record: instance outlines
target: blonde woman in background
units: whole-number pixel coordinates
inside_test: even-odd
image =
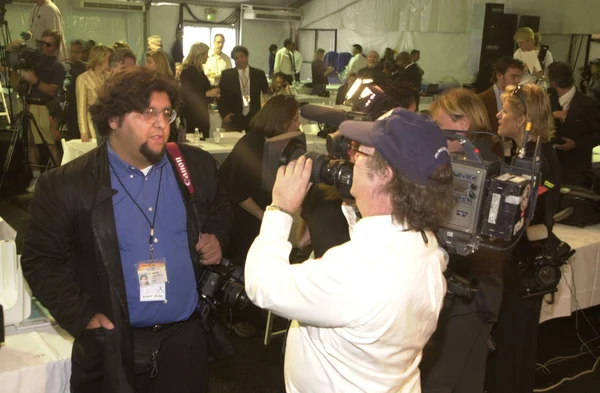
[[[439,392],[484,392],[487,355],[487,340],[501,311],[502,291],[502,271],[501,267],[503,260],[483,249],[467,257],[451,255],[447,270],[452,277],[462,277],[471,281],[476,292],[473,300],[468,303],[458,299],[451,305],[450,315],[444,324],[440,324],[431,341],[431,345],[424,349],[421,365],[422,385],[424,391]],[[491,126],[483,101],[470,90],[460,88],[446,91],[429,107],[432,117],[442,129],[459,131],[458,135],[470,131],[484,131],[491,132]],[[494,138],[483,135],[467,135],[483,156],[489,161],[499,159],[498,152],[492,151]],[[462,145],[457,141],[448,141],[449,150],[454,153],[462,154]],[[457,211],[465,210],[460,204],[469,204],[461,199],[457,205]],[[467,184],[464,193],[467,195],[480,190],[472,191]],[[461,183],[456,178],[455,183],[459,187]]]
[[[461,88],[449,90],[440,95],[431,105],[429,109],[432,117],[440,127],[442,129],[460,131],[484,131],[491,132],[492,128],[489,119],[485,105],[481,99],[476,94],[469,90]],[[490,135],[479,135],[475,134],[468,137],[480,151],[480,154],[488,159],[495,159],[495,156],[487,156],[492,152],[499,156],[502,156],[502,150],[498,140]],[[462,152],[462,144],[458,141],[448,141],[448,147],[451,153],[457,153]]]
[[[165,54],[161,51],[156,51],[152,52],[146,52],[146,67],[151,70],[155,71],[162,76],[173,77],[173,73],[169,65],[168,59]]]
[[[530,255],[535,248],[524,235],[512,252],[512,257],[502,265],[503,275],[503,289],[502,308],[492,336],[496,344],[496,351],[488,360],[486,384],[488,393],[531,393],[535,385],[535,376],[539,319],[543,297],[539,296],[523,299],[520,274],[518,262],[526,255]],[[498,114],[499,124],[498,134],[514,141],[519,148],[526,147],[526,156],[531,157],[536,145],[536,140],[539,135],[542,166],[541,171],[541,182],[548,191],[539,194],[536,203],[534,217],[529,225],[545,224],[550,240],[554,223],[553,216],[559,209],[560,191],[560,164],[551,141],[555,126],[548,95],[541,87],[533,85],[508,86],[502,96],[503,108]]]
[[[205,139],[209,136],[210,125],[208,111],[208,98],[218,98],[220,95],[220,88],[212,88],[210,82],[204,72],[203,67],[208,58],[209,47],[205,43],[197,42],[192,45],[188,54],[183,63],[183,68],[180,75],[180,81],[183,98],[183,104],[182,117],[186,120],[187,132],[192,132],[197,128],[203,135]]]
[[[76,96],[78,121],[82,142],[87,142],[96,137],[96,132],[88,108],[96,102],[98,91],[104,83],[109,66],[109,58],[114,49],[104,45],[95,45],[90,52],[86,71],[76,78]]]
[[[541,42],[542,40],[541,34],[537,33],[534,33],[532,29],[527,27],[522,27],[517,30],[514,36],[514,39],[520,48],[515,51],[513,57],[525,63],[525,69],[521,78],[521,84],[535,84],[540,79],[547,75],[548,66],[554,61],[552,56],[547,46],[542,48]],[[527,57],[526,53],[533,52],[538,59],[541,50],[546,52],[543,58],[540,62],[541,69],[529,69],[527,62]]]

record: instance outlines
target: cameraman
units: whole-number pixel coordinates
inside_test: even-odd
[[[319,260],[311,260],[291,266],[288,261],[291,245],[287,240],[295,211],[299,208],[309,187],[312,162],[302,157],[279,169],[273,191],[272,205],[267,207],[259,234],[249,252],[245,268],[246,290],[250,299],[258,305],[293,321],[288,335],[285,372],[287,392],[365,391],[370,392],[420,392],[419,363],[424,345],[435,329],[445,290],[444,274],[448,254],[439,248],[433,231],[448,219],[452,206],[452,170],[445,140],[439,128],[425,117],[402,109],[395,109],[374,122],[347,121],[341,124],[340,133],[361,144],[353,173],[352,194],[362,217],[358,222],[354,209],[344,209],[350,224],[356,222],[351,231],[352,240],[330,250]]]
[[[65,70],[57,58],[62,40],[61,34],[56,30],[47,30],[42,33],[41,41],[42,47],[39,59],[33,70],[21,70],[19,76],[21,82],[26,85],[21,84],[20,94],[25,96],[25,113],[29,112],[30,116],[28,127],[28,149],[29,159],[33,174],[33,178],[27,189],[28,192],[34,192],[37,179],[41,176],[38,145],[47,144],[54,166],[60,166],[60,154],[56,142],[59,138],[57,129],[52,126],[50,115],[55,116],[59,104],[55,100],[65,79]],[[18,49],[12,44],[7,47],[7,51]],[[13,74],[13,84],[15,78]]]

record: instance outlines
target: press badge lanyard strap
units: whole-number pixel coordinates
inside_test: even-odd
[[[142,208],[133,197],[129,192],[123,183],[120,179],[115,170],[111,164],[109,164],[116,178],[126,193],[130,198],[142,214],[148,223],[150,227],[149,247],[150,255],[150,260],[154,260],[153,250],[154,236],[155,220],[156,222],[158,203],[162,179],[163,169],[164,167],[161,168],[159,179],[158,188],[154,210],[154,215],[152,221],[152,223]]]

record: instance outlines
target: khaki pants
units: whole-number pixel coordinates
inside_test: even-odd
[[[29,121],[29,127],[33,136],[33,140],[35,144],[55,144],[56,142],[51,133],[51,122],[49,112],[45,105],[32,105],[28,105],[31,118]]]

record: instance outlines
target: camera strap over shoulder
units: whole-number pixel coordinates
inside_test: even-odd
[[[174,142],[168,142],[167,145],[167,150],[169,154],[173,159],[178,173],[183,183],[187,188],[190,198],[194,199],[195,191],[191,179],[190,173],[184,159],[180,149],[178,145]]]

